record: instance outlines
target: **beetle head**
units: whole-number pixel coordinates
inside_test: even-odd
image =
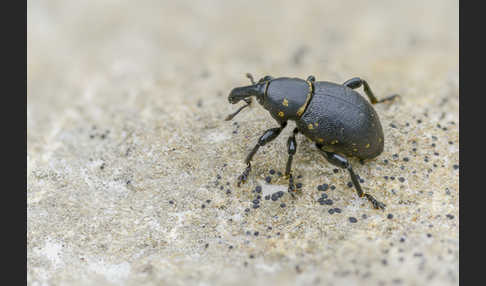
[[[251,96],[255,96],[260,104],[261,102],[262,104],[265,92],[266,82],[259,82],[257,83],[252,85],[234,88],[230,93],[228,97],[228,101],[232,104],[235,104],[242,100],[243,100]]]

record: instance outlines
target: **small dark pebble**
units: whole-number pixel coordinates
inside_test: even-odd
[[[170,200],[172,201],[169,201],[169,204],[174,204],[174,201]]]
[[[271,196],[269,195],[267,195],[263,198],[265,198],[265,200],[269,200]]]
[[[455,170],[459,169],[459,165],[455,164],[456,165],[453,165],[454,170]]]
[[[322,193],[321,196],[322,199],[327,199],[328,197],[329,196],[325,193]]]
[[[340,171],[336,168],[334,169],[333,170],[334,173],[338,173]]]
[[[335,190],[337,188],[333,185],[331,185],[330,188],[331,190]]]
[[[322,205],[332,205],[333,203],[334,202],[330,199],[325,199],[327,200],[323,200],[319,203]]]
[[[298,175],[297,178],[300,179],[302,178],[302,175]]]
[[[447,214],[446,217],[450,219],[454,219],[454,216],[450,214]]]
[[[393,213],[392,215],[391,213],[387,215],[388,220],[389,219],[392,219],[393,217]]]
[[[279,171],[278,170],[277,174],[280,178],[283,174]]]
[[[207,201],[206,199],[206,203],[208,203],[208,204],[212,201],[208,199]]]
[[[229,249],[233,249],[233,246],[231,245],[230,244]]]
[[[222,178],[221,177],[220,175],[217,175],[217,178],[218,180]]]
[[[353,217],[350,217],[348,218],[350,223],[356,223],[357,221],[357,219]]]
[[[231,194],[231,190],[227,189],[229,190],[226,190],[226,194],[229,194],[227,195]]]
[[[297,183],[296,186],[299,190],[300,189],[302,188],[302,183]]]
[[[431,235],[433,234],[427,233],[427,237],[429,237],[429,238],[433,236]]]
[[[405,178],[401,177],[399,177],[398,180],[403,183],[405,180]]]
[[[250,212],[250,210],[251,209],[247,208],[246,207],[245,212]]]
[[[203,203],[201,207],[203,209],[206,207]]]
[[[335,213],[341,213],[342,212],[340,208],[334,208]]]
[[[268,172],[273,175],[274,173],[275,175],[275,170],[273,169],[272,169]]]
[[[363,219],[366,219],[367,217],[366,213],[365,215],[364,213],[362,216]]]
[[[330,209],[329,208],[328,213],[332,215],[333,213],[334,215],[335,210],[334,209]]]
[[[250,254],[249,257],[251,259],[253,259],[255,256],[252,254]]]
[[[271,195],[271,200],[273,201],[277,201],[279,197],[278,197],[277,193],[275,193]]]
[[[403,161],[408,162],[409,160],[409,158],[408,157],[404,157],[403,160]]]
[[[400,241],[401,243],[405,242],[405,238],[401,237],[403,238],[400,238]]]
[[[259,208],[261,206],[258,204],[254,204],[252,207],[255,209]]]
[[[388,176],[384,176],[384,179],[387,180],[388,180],[389,177]]]
[[[321,184],[323,185],[319,185],[318,188],[319,191],[327,191],[329,187],[329,185],[327,184]]]
[[[261,193],[262,189],[262,187],[260,186],[256,186],[255,190],[257,193]]]
[[[253,204],[258,204],[261,202],[257,199],[255,199],[251,202],[253,202]]]
[[[353,183],[351,181],[347,183],[347,185],[349,188],[353,187]]]
[[[394,176],[390,176],[391,181],[392,180],[395,180],[395,177]]]
[[[386,159],[383,161],[385,165],[388,164],[389,161]]]
[[[254,233],[255,236],[258,236],[259,234],[258,230],[257,232],[256,230]]]
[[[268,175],[265,179],[265,180],[267,183],[271,183],[271,177],[269,176]]]
[[[281,208],[285,208],[286,206],[286,204],[285,203],[281,203],[280,206]]]

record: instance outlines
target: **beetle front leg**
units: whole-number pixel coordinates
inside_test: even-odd
[[[288,138],[287,144],[288,148],[288,160],[286,166],[285,177],[286,175],[289,179],[289,183],[288,192],[290,193],[294,191],[295,191],[295,186],[293,182],[293,177],[291,172],[291,168],[293,157],[293,155],[295,155],[297,147],[296,138],[295,140],[295,135],[299,133],[299,129],[295,128],[292,135]]]
[[[368,83],[364,80],[358,77],[355,77],[343,83],[343,85],[344,85],[352,89],[355,89],[361,87],[362,85],[365,93],[368,97],[372,104],[381,103],[386,101],[390,101],[400,96],[398,94],[394,94],[388,97],[378,100],[377,99],[371,89]]]
[[[287,124],[287,122],[283,122],[285,123],[282,123],[281,127],[269,129],[265,131],[263,135],[259,138],[258,142],[254,147],[250,153],[248,155],[245,161],[247,165],[246,169],[244,171],[238,178],[238,182],[237,184],[239,188],[241,184],[241,183],[245,183],[251,170],[251,161],[253,157],[260,147],[275,139],[281,132],[285,127]]]
[[[379,209],[384,209],[386,205],[378,201],[371,195],[363,192],[358,179],[356,175],[353,170],[351,165],[345,157],[334,153],[321,150],[322,145],[316,144],[316,146],[321,154],[325,157],[327,161],[336,166],[345,169],[350,173],[351,179],[359,197],[365,197],[372,203],[374,208]]]

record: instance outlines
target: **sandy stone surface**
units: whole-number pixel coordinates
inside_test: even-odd
[[[27,269],[29,285],[458,285],[459,269],[459,62],[458,1],[254,1],[50,1],[28,1],[28,86]],[[294,126],[292,121],[277,139],[260,149],[253,161],[253,170],[247,183],[239,188],[235,185],[237,176],[244,170],[244,159],[264,130],[278,125],[257,102],[228,123],[224,118],[243,104],[230,105],[226,99],[231,88],[248,84],[247,71],[259,78],[265,75],[306,77],[312,74],[319,80],[342,82],[358,75],[368,81],[378,98],[397,93],[403,97],[392,103],[374,105],[385,131],[385,152],[362,166],[356,158],[350,161],[364,182],[362,187],[387,205],[385,212],[375,210],[349,186],[349,174],[328,164],[305,137],[300,134],[292,171],[301,188],[294,198],[286,193],[287,182],[282,176],[287,158],[286,142]],[[281,190],[286,194],[274,201],[271,195]],[[321,192],[323,183],[330,187]]]

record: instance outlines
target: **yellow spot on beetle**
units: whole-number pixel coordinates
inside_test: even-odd
[[[315,127],[318,127],[318,122],[316,122],[314,123]]]
[[[370,146],[369,142],[368,145],[367,143],[365,147],[367,148],[371,147]]]
[[[312,130],[313,129],[313,125],[311,124],[309,124],[308,127],[308,129]]]
[[[334,140],[330,143],[332,144],[336,144],[340,141],[337,140]]]
[[[282,103],[284,106],[288,107],[288,100],[286,99],[284,99]]]
[[[379,140],[377,141],[382,142],[382,139],[380,138],[377,139]]]
[[[322,138],[318,138],[318,142],[321,143],[325,142],[324,141],[324,139]]]
[[[279,118],[280,117],[284,117],[284,112],[280,111],[278,113]]]
[[[357,148],[353,148],[353,151],[356,152],[359,150]]]

